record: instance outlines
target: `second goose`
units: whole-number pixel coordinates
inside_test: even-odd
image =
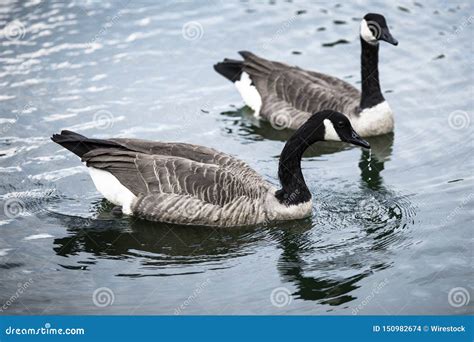
[[[314,113],[325,109],[329,109],[341,112],[348,116],[355,130],[363,137],[374,136],[392,132],[394,127],[393,113],[382,95],[379,81],[378,66],[379,40],[395,45],[399,43],[392,37],[384,17],[380,14],[368,13],[362,20],[360,24],[361,58],[361,69],[362,87],[361,92],[348,83],[335,77],[264,59],[246,51],[239,52],[244,61],[228,59],[214,65],[216,71],[234,83],[246,104],[254,110],[256,116],[270,121],[274,127],[283,128],[298,129]]]
[[[140,217],[153,221],[190,225],[202,225],[223,227],[255,224],[272,221],[297,219],[310,216],[312,211],[312,197],[303,177],[301,167],[302,155],[309,146],[318,141],[331,140],[342,141],[368,148],[369,144],[355,133],[349,121],[343,114],[329,110],[314,114],[292,136],[285,145],[280,157],[278,175],[281,185],[281,189],[276,189],[245,163],[229,155],[207,147],[183,143],[157,142],[135,139],[91,139],[70,131],[66,131],[53,135],[52,140],[80,157],[86,164],[96,188],[107,200],[120,207],[123,213]]]

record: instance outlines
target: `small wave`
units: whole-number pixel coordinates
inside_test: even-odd
[[[72,114],[52,114],[43,118],[44,121],[49,122],[61,120],[67,119],[73,117],[74,117],[78,114],[74,113],[70,113]]]
[[[8,255],[9,251],[14,250],[10,248],[3,248],[5,249],[0,249],[0,257],[3,257]]]
[[[55,237],[47,233],[39,233],[41,234],[36,234],[25,237],[23,240],[29,241],[32,240],[42,239],[46,238],[50,238]]]
[[[76,131],[80,131],[87,130],[95,128],[101,128],[101,126],[105,124],[99,120],[95,120],[87,122],[80,124],[74,125],[67,128],[67,130]],[[125,120],[125,116],[118,116],[116,117],[110,117],[107,122],[109,126],[113,124],[114,123],[119,122]]]
[[[16,96],[12,95],[0,95],[0,101],[5,101],[16,98]]]
[[[83,173],[87,170],[86,169],[85,167],[81,165],[81,166],[72,167],[54,171],[51,171],[35,175],[29,176],[30,179],[35,180],[57,181],[57,180],[71,176],[76,174]]]

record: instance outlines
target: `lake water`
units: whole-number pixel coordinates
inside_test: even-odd
[[[17,1],[0,3],[1,48],[0,53],[0,304],[3,314],[460,314],[473,313],[473,221],[473,28],[473,2],[372,2],[362,1],[331,3],[295,1],[173,1]],[[212,65],[225,57],[236,58],[238,50],[249,50],[265,57],[338,76],[359,87],[360,74],[358,25],[363,14],[372,11],[383,13],[399,46],[380,43],[380,77],[384,94],[395,113],[395,134],[369,139],[373,152],[334,143],[315,144],[303,158],[303,171],[314,200],[312,219],[262,226],[230,229],[172,226],[113,216],[77,157],[49,140],[50,135],[66,128],[93,137],[132,137],[156,140],[189,142],[213,147],[243,159],[276,185],[278,157],[291,131],[274,131],[269,124],[256,122],[231,83],[213,71]]]

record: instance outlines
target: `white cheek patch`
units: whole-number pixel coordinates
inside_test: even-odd
[[[379,43],[378,42],[377,39],[373,34],[368,25],[368,24],[364,18],[361,22],[360,27],[360,36],[367,42],[374,45]]]
[[[323,122],[325,127],[325,131],[324,140],[329,141],[341,141],[341,140],[334,127],[332,123],[329,119],[325,119]]]

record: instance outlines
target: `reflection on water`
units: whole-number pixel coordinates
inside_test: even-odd
[[[68,230],[67,236],[54,240],[54,251],[59,255],[65,257],[85,252],[99,258],[110,258],[120,260],[135,258],[140,260],[141,267],[132,273],[118,273],[117,276],[139,277],[150,276],[167,276],[185,273],[184,266],[188,266],[204,264],[201,269],[195,272],[203,272],[207,269],[219,269],[221,261],[244,256],[252,252],[253,245],[265,234],[264,230],[255,230],[251,228],[237,228],[229,230],[204,227],[180,226],[149,222],[132,218],[124,218],[120,220],[111,218],[111,208],[102,208],[99,217],[93,220],[67,216],[57,216]],[[70,265],[64,267],[84,269],[80,266]]]
[[[362,150],[359,166],[362,181],[366,184],[369,189],[374,190],[383,190],[383,181],[381,173],[384,169],[384,163],[390,159],[394,142],[394,134],[390,133],[382,136],[367,138],[372,148],[369,150]]]

